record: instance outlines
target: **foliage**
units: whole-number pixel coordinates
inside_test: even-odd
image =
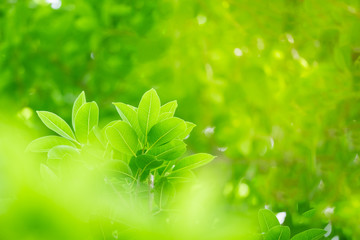
[[[195,208],[194,192],[189,193],[183,212],[189,209],[199,214],[185,219],[179,228],[191,223],[201,229],[197,236],[220,237],[208,229],[215,226],[223,232],[234,233],[239,225],[231,220],[243,217],[247,220],[240,223],[246,231],[255,220],[257,210],[267,205],[276,212],[287,211],[286,223],[294,234],[312,227],[321,228],[331,225],[332,231],[327,238],[360,239],[360,229],[358,225],[360,200],[359,157],[360,145],[359,108],[360,47],[359,0],[334,1],[286,0],[265,1],[233,0],[214,1],[126,0],[5,0],[0,2],[0,139],[0,217],[4,226],[13,219],[13,232],[20,233],[22,219],[39,224],[24,229],[51,229],[61,239],[70,239],[61,233],[68,217],[59,206],[68,209],[62,198],[74,200],[73,194],[81,200],[78,179],[61,188],[55,188],[59,193],[77,187],[72,194],[54,196],[51,207],[43,204],[51,194],[41,188],[41,181],[36,178],[40,173],[54,183],[61,176],[71,182],[71,175],[91,175],[92,169],[103,170],[100,176],[87,176],[95,193],[98,186],[91,181],[111,174],[99,166],[105,148],[96,138],[100,136],[108,140],[104,126],[118,117],[110,103],[115,99],[136,106],[143,92],[153,87],[167,104],[161,118],[169,115],[178,103],[177,116],[198,124],[191,133],[192,137],[185,141],[188,152],[209,152],[219,159],[200,171],[213,186],[208,202],[196,206],[207,210],[209,215],[198,213]],[[39,156],[19,154],[26,141],[47,133],[37,119],[34,109],[44,109],[58,113],[69,126],[58,129],[45,119],[48,125],[61,134],[37,140],[32,146],[42,152]],[[82,90],[100,106],[99,122],[94,118],[87,122],[81,120],[87,112],[97,116],[95,103],[89,103],[78,120],[80,129],[75,129],[75,115],[70,111],[73,101]],[[116,107],[122,120],[134,121],[134,110],[120,102]],[[54,212],[54,222],[31,217],[41,215],[29,210],[43,207],[43,213]],[[109,143],[107,151],[113,152],[117,160],[129,158],[130,148],[116,147],[129,150],[123,155]],[[163,147],[150,149],[148,153],[159,158],[173,158],[176,154],[161,154]],[[203,222],[202,228],[196,224],[198,215],[206,216],[215,222]],[[181,152],[185,145],[179,140],[171,143],[176,152]],[[53,159],[43,162],[41,156],[49,153],[51,158],[59,158],[65,154],[68,161]],[[117,192],[125,185],[106,179]],[[145,126],[130,126],[141,137]],[[84,194],[81,206],[89,204],[92,195]],[[133,178],[133,172],[120,162],[114,161],[119,169],[122,165]],[[85,101],[82,95],[73,111],[77,111]],[[187,136],[192,125],[186,121],[187,129],[180,138]],[[69,161],[74,154],[84,162]],[[184,189],[199,189],[198,184],[191,184]],[[99,124],[99,130],[91,132],[91,125]],[[70,208],[78,218],[77,207]],[[145,179],[146,195],[148,199],[148,186]],[[67,146],[48,151],[58,145]]]
[[[52,182],[63,174],[69,166],[64,169],[63,161],[80,162],[84,168],[101,170],[105,170],[104,178],[110,184],[119,186],[117,191],[123,193],[128,192],[132,196],[141,194],[148,186],[150,211],[153,211],[152,203],[155,199],[157,211],[161,211],[172,197],[174,185],[185,181],[189,181],[188,176],[193,176],[192,169],[202,166],[213,160],[213,156],[205,153],[195,154],[182,157],[186,150],[186,145],[183,141],[190,133],[194,125],[174,116],[177,105],[176,100],[161,106],[159,98],[155,90],[151,89],[143,95],[137,108],[120,102],[114,103],[122,120],[111,121],[101,130],[98,125],[99,111],[96,102],[86,102],[85,92],[81,93],[73,104],[72,117],[73,129],[60,117],[54,113],[43,111],[37,111],[38,115],[44,124],[60,136],[48,136],[39,138],[29,143],[28,150],[35,152],[47,152],[47,165],[42,164],[40,171],[44,179]],[[61,160],[53,165],[51,160]]]
[[[258,214],[259,218],[260,228],[263,234],[263,240],[290,240],[290,232],[290,228],[286,226],[281,226],[276,216],[269,210],[265,209],[261,209]],[[322,238],[326,232],[325,230],[321,229],[317,229],[313,228],[315,229],[310,229],[297,234],[291,238],[291,240],[317,240]]]

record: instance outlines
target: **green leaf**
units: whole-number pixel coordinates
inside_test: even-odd
[[[167,177],[170,182],[175,183],[181,183],[190,182],[194,181],[196,177],[194,173],[190,170],[184,170],[186,171],[181,171],[173,172]]]
[[[169,102],[161,106],[160,111],[159,121],[165,120],[165,119],[173,117],[175,113],[176,109],[178,105],[176,100]]]
[[[60,146],[56,146],[48,151],[48,159],[62,159],[66,157],[76,157],[80,156],[80,154],[79,150],[73,147],[65,145],[58,145]]]
[[[268,232],[271,228],[280,224],[275,214],[271,211],[267,209],[260,209],[258,213],[259,222],[260,226],[261,232]]]
[[[82,91],[79,96],[78,96],[74,102],[72,110],[72,125],[75,130],[75,117],[78,111],[82,105],[86,103],[86,98],[85,93],[86,92]]]
[[[197,168],[206,164],[210,162],[214,159],[214,156],[204,153],[200,153],[192,155],[191,155],[179,160],[175,165],[173,171],[186,170]]]
[[[189,136],[194,127],[196,127],[196,124],[195,124],[191,122],[185,122],[186,124],[186,130],[177,138],[181,139],[184,139]]]
[[[151,89],[144,94],[139,104],[138,111],[138,120],[140,128],[145,135],[149,132],[152,127],[153,126],[157,123],[160,112],[160,100],[155,90]]]
[[[121,160],[116,159],[114,160],[108,161],[104,167],[104,170],[111,176],[115,176],[115,177],[119,175],[127,176],[131,176],[132,174],[131,170],[129,166],[126,162]]]
[[[141,130],[138,122],[138,118],[136,110],[134,107],[123,103],[113,103],[115,106],[122,120],[128,123],[135,131],[140,139],[142,139],[144,136]]]
[[[167,180],[166,178],[162,178],[155,186],[155,192],[154,196],[155,200],[161,210],[163,208],[174,198],[176,192],[174,187],[172,183]]]
[[[174,160],[181,156],[185,153],[186,149],[186,145],[183,141],[179,140],[174,140],[166,144],[153,148],[147,152],[149,153],[149,154],[154,156],[158,159],[160,159],[168,161]]]
[[[158,161],[154,156],[143,154],[145,155],[140,155],[135,158],[134,158],[137,168],[141,169],[140,176],[141,176],[140,180],[142,181],[146,179],[152,169],[156,168],[162,165],[162,161]]]
[[[169,142],[177,137],[186,130],[186,125],[184,121],[178,118],[170,118],[160,122],[153,126],[148,135],[148,140],[151,146],[150,149],[154,146],[161,145],[166,143]]]
[[[75,131],[77,139],[82,143],[87,143],[89,134],[94,127],[98,125],[99,113],[99,109],[96,103],[94,102],[89,102],[91,103],[86,103],[81,106],[78,111],[75,118]]]
[[[265,234],[264,239],[267,240],[289,240],[290,238],[290,228],[286,226],[285,226],[278,225],[273,227]]]
[[[104,148],[106,145],[106,137],[104,133],[98,126],[94,126],[96,127],[93,127],[89,135],[89,140],[90,144],[101,144]]]
[[[159,117],[158,122],[160,122],[166,119],[173,117],[173,114],[170,112],[163,112],[165,113],[160,113]]]
[[[136,133],[127,122],[119,121],[113,125],[106,128],[106,135],[112,147],[120,152],[130,155],[136,156],[136,154],[138,147],[138,139]]]
[[[292,240],[316,240],[321,239],[326,232],[324,229],[310,229],[305,231],[295,235],[295,236],[290,239]]]
[[[307,211],[302,214],[305,218],[306,217],[310,218],[314,216],[316,212],[316,209],[311,209]]]
[[[150,155],[144,154],[142,155],[140,155],[135,158],[136,166],[137,164],[138,168],[143,169],[150,168],[154,168],[159,166],[163,163],[161,161],[157,161],[156,157]]]
[[[55,114],[50,112],[44,111],[37,111],[38,116],[39,116],[42,121],[47,127],[65,138],[76,142],[74,134],[71,129],[70,127],[62,118]]]
[[[60,145],[66,145],[75,147],[74,143],[62,137],[56,136],[46,136],[34,140],[28,145],[26,150],[32,152],[47,152],[54,147]]]

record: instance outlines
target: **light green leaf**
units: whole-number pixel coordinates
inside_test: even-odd
[[[99,113],[99,109],[96,103],[94,102],[89,102],[91,103],[86,103],[81,106],[78,111],[75,117],[75,132],[78,140],[82,143],[87,143],[89,133],[91,132],[92,128],[98,125]]]
[[[79,96],[78,96],[74,102],[72,110],[72,125],[75,130],[75,117],[78,111],[82,105],[86,103],[86,98],[85,93],[86,92],[82,91]]]
[[[104,170],[110,175],[116,177],[120,175],[125,176],[132,176],[132,173],[130,168],[128,164],[124,161],[116,159],[110,161],[108,161],[104,167]]]
[[[45,125],[50,129],[62,136],[68,139],[76,142],[74,134],[71,129],[70,127],[62,118],[55,114],[50,112],[44,111],[37,111],[37,113],[40,118]]]
[[[116,123],[123,122],[120,120],[115,120],[108,123],[108,124],[103,127],[102,132],[105,133],[107,128],[112,126],[116,124]]]
[[[80,156],[80,154],[79,150],[73,147],[65,145],[58,145],[60,146],[56,146],[48,151],[48,159],[62,159],[66,157],[76,157]]]
[[[326,232],[324,229],[310,229],[305,231],[295,235],[295,236],[290,239],[292,240],[316,240],[321,239]]]
[[[260,209],[258,213],[258,215],[260,227],[261,232],[268,232],[272,227],[280,225],[280,224],[275,214],[271,211],[267,209]]]
[[[138,122],[138,118],[136,110],[134,107],[123,103],[113,103],[115,106],[122,120],[128,123],[135,131],[140,139],[143,139],[144,135],[141,130]]]
[[[154,146],[156,146],[164,144],[168,142],[169,142],[177,137],[186,130],[186,125],[184,121],[178,118],[170,118],[160,122],[153,126],[148,135],[148,140],[151,146],[150,149]]]
[[[170,182],[175,183],[181,183],[190,182],[194,181],[196,177],[194,173],[190,170],[187,170],[183,171],[179,171],[173,172],[167,177]]]
[[[32,152],[47,152],[54,147],[60,145],[66,145],[75,147],[74,143],[62,137],[56,136],[46,136],[34,140],[28,145],[26,150]]]
[[[178,105],[176,100],[169,102],[161,106],[160,111],[159,121],[165,120],[165,119],[173,117],[175,113],[176,109]]]
[[[105,147],[106,143],[106,137],[104,133],[98,126],[94,126],[96,127],[93,127],[89,135],[89,140],[90,144],[95,144],[100,143],[101,145]]]
[[[173,117],[173,114],[170,112],[163,112],[165,113],[160,113],[159,118],[158,122],[159,121],[160,122],[166,119]]]
[[[158,205],[160,209],[164,208],[175,196],[176,191],[172,183],[167,180],[168,179],[162,178],[159,183],[155,185],[155,192],[154,196],[155,200]]]
[[[196,127],[196,124],[195,124],[191,122],[185,122],[186,124],[186,130],[177,138],[182,139],[184,139],[189,136],[194,127]]]
[[[136,156],[136,153],[138,149],[138,139],[136,133],[127,122],[119,121],[113,125],[106,128],[106,135],[112,147],[120,152],[130,155]]]
[[[144,94],[139,104],[138,111],[138,120],[140,128],[144,134],[145,135],[149,132],[152,127],[153,126],[157,123],[160,112],[160,100],[155,90],[151,89]]]
[[[273,227],[265,234],[264,239],[267,240],[289,240],[290,238],[290,228],[286,226],[285,226],[278,225]]]
[[[152,149],[148,151],[148,154],[155,156],[159,159],[165,160],[168,161],[174,160],[181,156],[185,153],[186,149],[186,145],[183,141],[179,140],[174,140],[166,144],[153,148]]]
[[[210,162],[214,159],[214,156],[204,153],[199,153],[197,154],[191,155],[179,160],[175,165],[173,171],[186,170],[197,168]]]

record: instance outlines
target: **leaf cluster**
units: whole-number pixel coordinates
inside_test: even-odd
[[[47,164],[42,164],[41,169],[42,176],[49,180],[53,179],[64,170],[62,164],[66,162],[76,161],[91,169],[102,169],[106,178],[110,183],[118,186],[117,190],[125,190],[138,196],[144,192],[148,193],[151,203],[155,199],[160,210],[170,197],[163,195],[174,192],[174,184],[190,181],[194,175],[192,170],[211,162],[215,158],[211,154],[201,153],[185,156],[187,146],[183,141],[191,132],[195,125],[174,116],[177,106],[177,101],[171,101],[161,106],[160,100],[155,90],[151,89],[143,95],[138,106],[136,107],[119,102],[113,103],[121,119],[110,122],[104,128],[99,128],[99,108],[95,102],[87,102],[84,91],[79,95],[73,104],[72,113],[72,129],[64,119],[53,113],[45,111],[37,111],[38,116],[47,127],[59,135],[46,136],[36,139],[29,144],[28,150],[34,152],[46,152],[48,159]],[[50,165],[53,160],[57,160],[57,165]]]
[[[290,238],[291,234],[289,226],[281,226],[275,214],[271,211],[267,209],[261,209],[258,213],[258,217],[263,240],[317,240],[322,238],[326,232],[325,230],[315,228],[307,230],[297,234]]]

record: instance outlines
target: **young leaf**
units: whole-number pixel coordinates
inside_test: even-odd
[[[136,154],[138,147],[138,139],[136,133],[127,122],[119,121],[113,125],[106,128],[106,135],[112,147],[120,152],[130,155],[136,156]]]
[[[74,102],[72,110],[72,125],[75,130],[75,117],[78,111],[82,105],[86,103],[86,98],[85,93],[86,92],[82,91],[79,96],[78,96]]]
[[[290,228],[286,226],[284,226],[278,225],[273,227],[264,235],[265,240],[289,240],[290,238]]]
[[[158,122],[160,122],[166,119],[173,117],[173,114],[170,112],[163,112],[165,113],[160,113],[159,117]]]
[[[176,100],[169,102],[161,106],[160,111],[159,121],[165,120],[165,119],[173,117],[175,113],[176,109],[178,105]]]
[[[184,121],[178,118],[170,118],[160,122],[153,126],[148,135],[148,140],[151,146],[150,148],[169,142],[177,137],[186,130],[186,125]]]
[[[90,132],[89,137],[88,136],[90,144],[95,143],[99,143],[103,146],[105,147],[106,145],[106,138],[105,134],[103,134],[102,130],[97,126],[94,126]]]
[[[170,112],[174,115],[178,105],[176,100],[169,102],[165,104],[162,107],[161,105],[160,113],[169,112]]]
[[[36,152],[47,152],[54,147],[60,145],[66,145],[70,146],[75,147],[74,143],[64,138],[57,136],[46,136],[33,140],[27,147],[27,151]]]
[[[129,105],[122,103],[113,103],[115,106],[122,120],[128,123],[135,131],[138,134],[139,138],[143,138],[144,135],[143,134],[139,126],[137,113],[135,108]]]
[[[178,138],[182,140],[183,139],[184,139],[190,134],[194,127],[196,127],[196,124],[195,124],[191,122],[185,122],[186,124],[186,129]]]
[[[183,141],[179,140],[174,140],[166,144],[153,148],[148,151],[148,154],[152,155],[159,159],[169,161],[174,160],[181,156],[185,153],[186,149],[186,145]]]
[[[196,168],[206,164],[210,162],[214,159],[214,156],[204,153],[199,153],[197,154],[191,155],[179,160],[175,165],[173,172],[181,170],[187,170]]]
[[[144,134],[145,135],[149,132],[152,127],[153,126],[157,123],[160,111],[160,100],[155,90],[151,89],[144,94],[139,104],[138,111],[138,120],[140,128]]]
[[[290,239],[292,240],[316,240],[321,239],[326,232],[324,229],[310,229],[305,231],[295,235],[295,236]]]
[[[60,146],[56,146],[48,151],[48,159],[62,159],[67,156],[74,157],[76,157],[80,155],[80,154],[79,150],[73,147],[64,145],[58,145]]]
[[[103,134],[105,134],[107,128],[112,126],[116,124],[116,123],[123,122],[120,120],[116,120],[112,121],[107,124],[103,127],[101,131],[102,131]]]
[[[65,138],[76,142],[74,134],[71,129],[70,127],[62,118],[55,114],[50,112],[44,111],[37,111],[38,116],[39,116],[42,121],[47,127]]]
[[[260,227],[261,232],[268,232],[272,227],[280,225],[280,224],[275,214],[271,211],[267,209],[260,209],[258,213],[258,215]]]
[[[78,111],[75,117],[75,131],[77,139],[82,143],[87,143],[89,133],[91,132],[92,128],[98,125],[99,113],[99,109],[96,103],[94,102],[89,102],[91,103],[86,103],[81,106]]]

